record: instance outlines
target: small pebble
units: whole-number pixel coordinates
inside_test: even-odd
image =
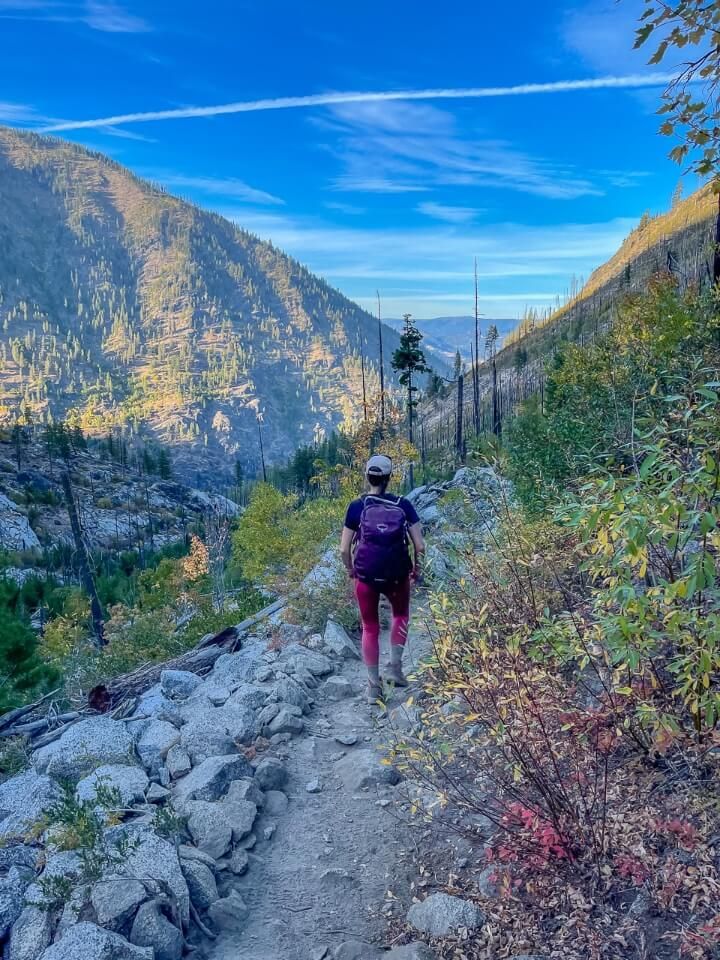
[[[322,785],[318,779],[315,779],[306,784],[306,792],[310,794],[319,794],[322,790]]]
[[[276,824],[271,824],[264,828],[263,832],[263,836],[266,841],[271,840],[276,831]]]

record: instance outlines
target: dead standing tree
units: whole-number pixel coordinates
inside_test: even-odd
[[[83,586],[90,599],[92,627],[95,645],[98,649],[102,649],[106,644],[103,613],[90,563],[88,553],[83,536],[69,472],[69,470],[63,470],[61,476],[61,482],[68,512],[80,574]]]

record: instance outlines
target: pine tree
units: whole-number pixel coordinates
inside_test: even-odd
[[[413,379],[419,374],[431,372],[420,346],[423,336],[418,329],[410,314],[404,314],[405,327],[400,339],[400,347],[393,353],[392,364],[393,369],[400,373],[399,383],[407,388],[408,441],[413,444],[413,412],[416,405],[415,394],[418,389]],[[413,467],[411,462],[409,469],[409,481],[411,488],[414,484]]]

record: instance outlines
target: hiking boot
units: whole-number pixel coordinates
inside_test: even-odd
[[[389,662],[386,666],[384,673],[384,679],[392,683],[397,687],[408,687],[408,682],[402,670],[402,665]]]
[[[367,700],[368,704],[373,705],[384,702],[384,696],[382,684],[378,682],[377,684],[371,681],[368,681],[367,694]]]

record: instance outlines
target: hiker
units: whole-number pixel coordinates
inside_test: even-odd
[[[388,456],[374,455],[367,461],[366,472],[370,492],[351,502],[347,510],[341,540],[341,553],[346,569],[355,582],[355,591],[362,621],[362,652],[368,675],[368,702],[373,703],[382,699],[383,692],[379,672],[379,639],[380,635],[379,604],[381,594],[387,597],[392,609],[391,656],[383,677],[398,686],[408,686],[402,668],[402,656],[408,632],[411,584],[418,580],[421,572],[420,565],[425,546],[419,517],[412,503],[405,498],[386,493],[392,474],[392,461]],[[413,557],[410,552],[410,542],[413,548]]]

